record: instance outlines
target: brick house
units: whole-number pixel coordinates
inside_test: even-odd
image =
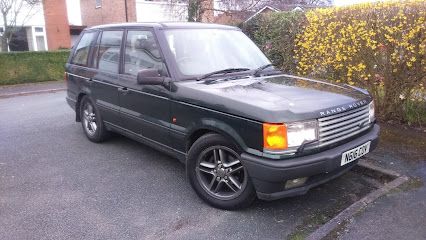
[[[81,12],[82,20],[83,25],[87,26],[91,26],[105,24],[109,23],[130,22],[136,22],[136,0],[81,0],[80,3]]]
[[[168,21],[187,21],[187,5],[185,0],[171,4],[168,0],[154,0],[150,1],[144,0],[80,0],[82,21],[83,25],[90,26],[113,23],[132,22],[145,22]]]
[[[44,0],[43,5],[45,24],[48,48],[49,50],[53,50],[63,48],[71,48],[71,40],[69,24],[68,19],[66,1],[64,0]]]
[[[188,19],[187,0],[179,0],[171,2],[170,0],[80,0],[82,20],[83,25],[90,26],[113,23],[132,22],[151,22],[174,21],[187,21]],[[214,22],[214,0],[203,0],[201,3],[203,8],[208,10],[203,11],[201,19],[202,22]]]

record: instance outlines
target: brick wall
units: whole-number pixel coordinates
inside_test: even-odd
[[[104,24],[115,23],[119,23],[126,22],[125,0],[101,0],[101,7],[96,8],[96,0],[81,0],[80,5],[81,8],[82,24],[86,26],[91,26]],[[128,22],[136,22],[136,5],[135,0],[127,0],[127,10]]]
[[[43,7],[45,20],[47,40],[49,50],[55,50],[61,48],[71,48],[71,43],[70,32],[67,14],[66,4],[66,0],[43,0]]]
[[[137,21],[136,4],[136,0],[127,0],[128,12],[128,22],[135,22]]]

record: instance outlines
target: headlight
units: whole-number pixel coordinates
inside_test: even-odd
[[[305,141],[313,141],[318,139],[317,132],[317,123],[314,119],[313,121],[299,122],[290,123],[286,124],[275,124],[263,123],[263,135],[264,149],[276,151],[277,150],[285,150],[289,148],[293,148],[298,147]]]
[[[370,123],[374,122],[375,118],[375,110],[374,101],[372,101],[369,105],[369,123]]]
[[[305,141],[312,141],[317,140],[317,122],[315,121],[310,121],[306,122],[298,122],[287,124],[287,129],[288,147],[297,147],[301,145]]]

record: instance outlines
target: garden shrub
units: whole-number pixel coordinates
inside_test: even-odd
[[[38,82],[63,79],[64,73],[64,67],[69,55],[69,51],[53,51],[49,52],[22,52],[0,53],[0,85],[16,84],[21,83]]]
[[[390,1],[362,4],[346,7],[338,7],[312,10],[306,13],[306,23],[295,41],[296,47],[294,56],[297,63],[297,74],[322,78],[332,81],[355,85],[369,89],[375,98],[378,113],[386,119],[394,119],[410,121],[408,113],[414,106],[418,106],[419,113],[426,114],[426,110],[424,90],[426,75],[426,2],[422,0],[408,0],[404,1]],[[408,104],[409,100],[416,104]]]

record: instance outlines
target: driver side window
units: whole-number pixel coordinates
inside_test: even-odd
[[[163,75],[167,75],[165,64],[161,56],[159,47],[155,38],[151,31],[128,31],[127,36],[125,51],[124,73],[130,75],[136,76],[138,72],[144,69],[157,69]]]

